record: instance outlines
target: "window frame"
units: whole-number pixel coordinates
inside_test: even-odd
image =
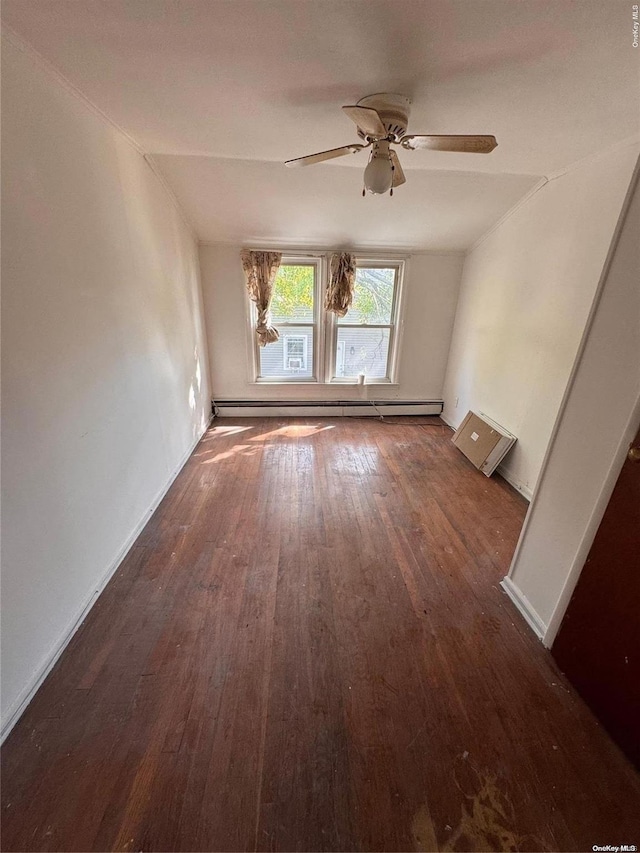
[[[314,309],[312,322],[299,322],[291,323],[279,321],[276,326],[282,339],[287,333],[287,329],[306,327],[313,329],[313,345],[312,349],[313,369],[311,376],[305,376],[286,374],[283,363],[282,375],[266,377],[260,376],[260,346],[256,335],[257,309],[254,303],[250,301],[250,332],[252,339],[252,371],[251,382],[258,384],[287,384],[318,384],[323,382],[324,358],[324,343],[322,329],[322,300],[324,285],[324,257],[319,255],[299,255],[283,253],[280,266],[310,266],[314,268]],[[309,355],[307,346],[307,360]],[[295,336],[295,332],[290,333]]]
[[[402,316],[404,285],[408,261],[408,256],[365,254],[356,256],[357,266],[363,268],[392,268],[396,269],[391,324],[359,324],[339,323],[335,313],[324,311],[324,299],[328,283],[330,252],[306,253],[287,252],[282,251],[281,266],[291,265],[295,266],[306,265],[314,267],[314,312],[313,323],[291,323],[277,322],[276,326],[282,338],[290,327],[309,327],[314,329],[312,353],[313,369],[312,376],[286,375],[267,377],[260,376],[260,347],[256,336],[257,310],[255,304],[246,297],[247,314],[249,383],[261,385],[357,385],[357,377],[336,377],[336,365],[338,327],[389,328],[390,334],[386,377],[373,377],[366,385],[397,385],[398,379],[403,321]]]
[[[363,269],[395,269],[394,290],[390,322],[389,324],[347,323],[348,313],[343,320],[332,313],[326,329],[327,339],[325,373],[330,384],[345,385],[356,385],[357,377],[341,377],[337,375],[338,328],[376,328],[389,329],[389,342],[386,377],[373,377],[367,384],[397,384],[399,361],[401,322],[401,311],[404,279],[406,264],[405,259],[393,258],[382,258],[367,255],[356,257],[356,267]]]

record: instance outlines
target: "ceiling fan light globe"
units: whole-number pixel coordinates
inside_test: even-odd
[[[388,156],[373,156],[370,160],[364,172],[364,185],[367,190],[373,194],[383,194],[389,191],[392,185],[393,177],[393,171],[391,162]]]

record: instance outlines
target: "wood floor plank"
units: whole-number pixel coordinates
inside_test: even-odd
[[[335,419],[288,418],[215,421],[2,748],[2,851],[71,850],[225,851],[588,850],[595,844],[639,844],[640,778],[567,682],[500,589],[525,516],[526,502],[498,476],[487,480],[450,444],[451,432],[438,418]]]

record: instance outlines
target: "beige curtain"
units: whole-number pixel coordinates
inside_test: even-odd
[[[260,347],[279,340],[279,332],[269,323],[269,312],[273,291],[273,286],[281,261],[282,253],[244,250],[241,254],[242,263],[246,279],[246,286],[250,298],[256,305],[258,312],[256,331]]]
[[[352,303],[356,273],[356,256],[345,252],[343,253],[334,253],[331,258],[330,267],[330,280],[325,299],[325,310],[331,311],[341,317],[345,316]]]

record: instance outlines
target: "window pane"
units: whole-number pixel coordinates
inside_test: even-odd
[[[313,327],[306,327],[286,326],[279,329],[280,337],[278,341],[259,348],[261,378],[285,378],[290,379],[303,378],[309,378],[313,376]]]
[[[359,373],[363,373],[369,378],[386,378],[388,373],[387,367],[390,335],[390,330],[386,328],[350,328],[344,327],[338,329],[336,355],[336,377],[356,377]]]
[[[314,321],[314,273],[315,267],[310,265],[281,265],[275,280],[271,308],[272,323],[277,327],[278,322],[296,322],[309,323]]]
[[[353,303],[346,316],[338,320],[339,323],[391,324],[396,268],[357,268]]]

